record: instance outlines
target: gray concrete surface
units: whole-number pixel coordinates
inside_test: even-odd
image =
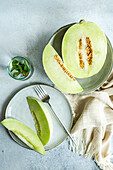
[[[99,25],[105,33],[109,38],[113,45],[113,0],[88,0],[90,1],[82,0],[44,0],[0,0],[0,120],[3,120],[6,106],[11,98],[18,90],[27,85],[32,84],[36,82],[41,82],[49,84],[52,84],[46,75],[43,69],[41,61],[41,55],[44,47],[48,41],[51,35],[60,27],[64,25],[69,23],[78,21],[82,18],[89,21],[92,21]],[[88,160],[79,155],[68,150],[68,145],[66,139],[62,144],[51,150],[46,152],[46,156],[44,157],[33,151],[23,148],[14,142],[10,137],[4,127],[0,123],[0,170],[95,170],[99,169],[93,160]],[[25,81],[16,81],[11,78],[7,73],[6,67],[9,60],[16,55],[27,56],[32,62],[34,66],[34,72],[33,76],[29,79]]]

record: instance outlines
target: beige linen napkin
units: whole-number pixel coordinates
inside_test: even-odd
[[[96,91],[85,95],[66,95],[71,105],[74,114],[74,119],[72,128],[71,132],[72,136],[73,137],[76,144],[76,146],[74,146],[70,139],[70,145],[72,150],[88,158],[94,157],[95,162],[97,163],[100,168],[105,170],[109,170],[113,169],[113,164],[109,161],[112,156],[110,153],[111,138],[113,130],[113,79],[113,73],[112,73],[106,83]]]

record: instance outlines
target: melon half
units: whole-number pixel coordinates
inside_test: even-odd
[[[94,23],[90,22],[83,22],[83,21],[76,24],[75,24],[68,29],[65,34],[63,38],[62,45],[62,55],[64,63],[66,66],[75,77],[80,78],[85,78],[90,77],[98,73],[101,69],[104,64],[106,58],[107,48],[107,41],[105,35],[101,29]]]
[[[43,55],[43,64],[45,71],[46,72],[48,76],[55,85],[60,89],[65,92],[70,93],[72,94],[81,92],[83,90],[80,84],[76,81],[74,77],[68,69],[67,71],[67,69],[62,61],[60,57],[53,47],[49,44],[48,43],[44,50]]]

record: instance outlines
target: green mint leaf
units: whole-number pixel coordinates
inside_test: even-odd
[[[16,64],[17,66],[20,65],[20,61],[19,60]]]
[[[27,63],[24,59],[24,71],[25,71],[29,72],[29,68]]]
[[[19,71],[18,66],[14,65],[11,69],[11,73],[13,70],[17,70],[18,72],[18,69]]]
[[[29,69],[27,65],[24,66],[24,71],[29,71]]]
[[[17,72],[16,72],[12,75],[15,77],[16,77],[21,73]]]
[[[16,65],[18,62],[17,60],[13,60],[12,62],[12,66]]]

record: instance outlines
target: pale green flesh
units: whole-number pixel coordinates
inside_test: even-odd
[[[36,133],[30,128],[21,122],[15,119],[4,119],[1,123],[9,130],[11,131],[17,136],[27,145],[31,148],[43,155],[45,155],[45,150],[43,145]]]
[[[44,146],[45,145],[48,143],[48,142],[50,138],[52,131],[53,127],[52,126],[52,120],[48,111],[46,107],[43,103],[44,102],[42,102],[36,98],[32,97],[27,97],[27,101],[33,117],[35,122],[35,125],[37,132],[38,135]]]
[[[81,24],[76,24],[70,27],[65,34],[63,39],[62,46],[62,52],[63,60],[66,66],[71,72],[75,77],[80,78],[84,78],[92,76],[99,72],[102,67],[104,63],[106,58],[107,48],[107,43],[106,38],[103,32],[96,24],[89,22],[85,22]],[[79,63],[78,48],[78,42],[80,38],[84,39],[85,40],[86,37],[89,37],[91,41],[93,50],[93,61],[92,65],[89,65],[87,66],[83,69],[81,68]],[[83,50],[82,48],[82,53],[85,54],[86,52],[85,48],[86,42],[84,41]],[[87,60],[86,63],[87,65]]]
[[[43,54],[43,64],[45,71],[46,72],[48,76],[55,85],[60,89],[65,92],[74,94],[77,93],[81,92],[83,90],[79,83],[77,81],[73,81],[62,69],[60,65],[58,63],[54,57],[57,53],[54,49],[49,43],[45,48]]]

